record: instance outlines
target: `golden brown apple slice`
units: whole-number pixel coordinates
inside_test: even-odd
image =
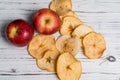
[[[62,11],[58,11],[61,21],[64,17],[71,16],[78,18],[77,14],[73,11],[69,10],[60,10]]]
[[[50,9],[51,9],[56,12],[62,10],[67,9],[72,10],[72,4],[71,0],[53,0],[50,5]]]
[[[80,44],[79,46],[80,43],[79,38],[75,37],[71,37],[66,35],[62,35],[64,36],[61,36],[57,39],[56,44],[56,46],[59,52],[61,53],[68,52],[74,55],[76,55],[80,50]]]
[[[77,26],[78,28],[78,25],[82,24],[82,21],[79,19],[75,17],[69,16],[65,17],[64,17],[62,21],[62,24],[60,30],[61,35],[67,35],[72,36],[72,33]]]
[[[90,32],[92,33],[88,33],[83,39],[83,45],[84,53],[88,58],[92,59],[96,59],[102,56],[104,51],[105,51],[106,47],[106,43],[102,35],[99,34],[95,32]]]
[[[82,67],[81,62],[77,60],[74,56],[69,53],[65,53],[61,54],[58,58],[57,63],[57,74],[60,80],[79,80],[80,77],[82,73]]]
[[[56,48],[55,44],[55,40],[54,36],[50,35],[47,35],[39,34],[35,36],[34,36],[32,40],[30,42],[28,47],[28,51],[31,56],[37,59],[41,59],[46,51],[50,50],[54,50]]]
[[[56,11],[59,16],[64,16],[65,15],[70,11],[72,10],[69,9],[60,9]]]
[[[47,51],[44,55],[43,58],[39,59],[36,60],[36,62],[39,68],[45,70],[49,71],[50,72],[56,72],[56,68],[55,65],[56,67],[56,62],[59,55],[58,51],[53,50],[55,51],[49,51],[51,50]]]
[[[82,41],[84,36],[89,33],[95,30],[91,29],[93,28],[87,25],[83,24],[81,25],[80,25],[73,31],[72,36],[77,36],[80,40],[80,46],[82,46]]]

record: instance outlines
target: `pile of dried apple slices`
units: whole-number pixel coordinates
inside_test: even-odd
[[[79,44],[79,46],[83,48],[84,53],[88,58],[92,59],[96,59],[102,56],[104,51],[106,50],[106,43],[102,35],[96,32],[95,32],[93,28],[83,23],[77,16],[73,10],[72,12],[72,1],[70,0],[53,0],[50,5],[50,9],[51,9],[56,12],[60,16],[61,20],[62,24],[61,22],[60,32],[61,36],[57,39],[56,43],[58,51],[63,52],[70,52],[75,55],[76,54],[78,53],[80,48],[79,48],[77,44]],[[74,46],[75,49],[71,48]],[[72,39],[72,40],[70,39],[71,37]],[[78,41],[79,38],[79,43]],[[69,39],[68,37],[69,35]],[[73,40],[74,38],[74,42]],[[70,46],[72,47],[69,47]]]
[[[72,38],[68,36],[63,36],[58,40],[56,41],[54,36],[50,35],[37,34],[37,35],[33,37],[33,38],[30,42],[28,48],[29,53],[32,57],[36,59],[36,62],[39,68],[45,70],[52,72],[57,72],[58,77],[62,80],[77,80],[79,79],[82,72],[82,66],[81,62],[76,59],[75,56],[78,52],[80,49],[80,47],[78,43],[79,43],[79,39],[76,37],[77,38]],[[62,42],[64,40],[65,40],[65,44],[64,42],[62,46]],[[63,46],[64,45],[66,44],[66,48],[64,47]],[[65,75],[67,75],[67,79],[66,77]],[[58,49],[59,47],[59,51]]]
[[[50,4],[50,9],[56,12],[59,16],[61,21],[61,25],[59,29],[60,35],[55,41],[55,37],[51,34],[49,35],[41,34],[37,34],[37,35],[33,37],[28,46],[28,51],[31,56],[36,59],[36,62],[39,68],[45,70],[52,72],[56,72],[59,79],[62,80],[79,80],[80,77],[82,73],[82,65],[80,61],[75,58],[76,54],[80,52],[81,47],[83,48],[83,52],[88,58],[92,59],[96,59],[101,57],[106,48],[106,43],[102,35],[94,31],[93,28],[83,23],[77,16],[73,10],[72,12],[72,1],[70,0],[53,0]]]

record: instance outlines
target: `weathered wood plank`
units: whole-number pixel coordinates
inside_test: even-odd
[[[36,63],[35,59],[33,59],[29,56],[22,53],[18,51],[16,51],[16,54],[11,51],[12,52],[8,54],[9,56],[8,58],[7,55],[4,55],[4,57],[0,55],[0,56],[4,58],[0,58],[0,66],[1,64],[0,68],[1,66],[0,71],[1,74],[3,70],[3,72],[8,72],[12,69],[15,69],[19,72],[17,73],[21,72],[19,73],[23,72],[22,73],[38,72],[43,70],[38,69]],[[120,74],[119,67],[120,69],[120,64],[119,59],[120,58],[116,57],[120,55],[114,55],[116,59],[116,61],[114,62],[110,62],[106,59],[105,58],[109,56],[107,56],[99,59],[93,60],[91,60],[87,58],[82,54],[81,53],[81,58],[79,54],[79,56],[75,56],[82,62],[83,70],[83,72],[87,73],[88,72],[99,73],[103,73],[116,74]],[[88,67],[89,65],[89,69]],[[12,57],[13,56],[15,57]]]
[[[26,75],[16,76],[11,76],[5,75],[7,76],[0,76],[0,79],[3,80],[60,80],[55,76],[57,75],[28,75],[24,76]]]
[[[57,75],[52,75],[48,74],[50,75],[25,75],[27,76],[23,75],[19,76],[20,75],[16,76],[17,75],[12,76],[8,75],[4,76],[0,76],[0,79],[3,80],[17,80],[15,79],[19,80],[23,79],[21,80],[34,80],[32,79],[39,80],[60,80],[55,76]],[[115,76],[108,74],[110,75],[106,74],[98,74],[97,76],[95,72],[95,74],[91,73],[89,74],[85,73],[84,75],[83,73],[80,80],[106,80],[104,79],[111,80],[119,80],[120,78],[119,76],[120,76],[120,75],[114,75]],[[87,76],[87,77],[86,78],[86,76]],[[104,77],[103,78],[103,76],[104,76]]]
[[[73,1],[73,6],[74,4],[73,9],[73,10],[85,12],[96,12],[101,13],[108,12],[113,13],[120,12],[120,9],[118,9],[119,5],[119,1],[115,0],[117,1],[111,0],[104,0],[106,1],[102,0],[77,0]]]

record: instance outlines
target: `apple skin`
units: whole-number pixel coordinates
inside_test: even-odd
[[[57,13],[53,11],[52,10],[47,8],[43,8],[43,9],[38,10],[35,14],[33,18],[33,22],[37,31],[40,33],[45,34],[52,34],[58,31],[60,27],[61,23],[61,21]]]
[[[32,38],[34,34],[34,30],[29,23],[24,20],[20,19],[16,19],[18,20],[15,20],[8,24],[8,25],[6,29],[6,36],[8,40],[16,46],[21,47],[27,45],[28,43]]]

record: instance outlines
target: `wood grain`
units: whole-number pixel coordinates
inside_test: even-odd
[[[93,27],[95,31],[96,31],[104,36],[107,43],[107,49],[104,54],[100,59],[92,60],[91,60],[84,56],[82,49],[76,57],[82,62],[83,70],[81,78],[81,80],[120,80],[120,8],[120,0],[72,0],[73,4],[73,9],[79,17],[84,23]],[[27,51],[27,47],[21,47],[23,48],[16,47],[10,44],[6,39],[4,32],[5,28],[10,21],[20,18],[29,21],[32,25],[32,17],[33,15],[38,9],[43,8],[48,8],[48,6],[51,0],[4,0],[0,0],[0,80],[49,80],[58,80],[56,73],[52,73],[38,69],[36,65],[36,61],[29,55]],[[113,56],[117,59],[116,60],[115,62],[111,62],[106,59],[106,58],[111,55]],[[56,37],[60,34],[58,33],[57,33],[53,35],[57,36]]]

